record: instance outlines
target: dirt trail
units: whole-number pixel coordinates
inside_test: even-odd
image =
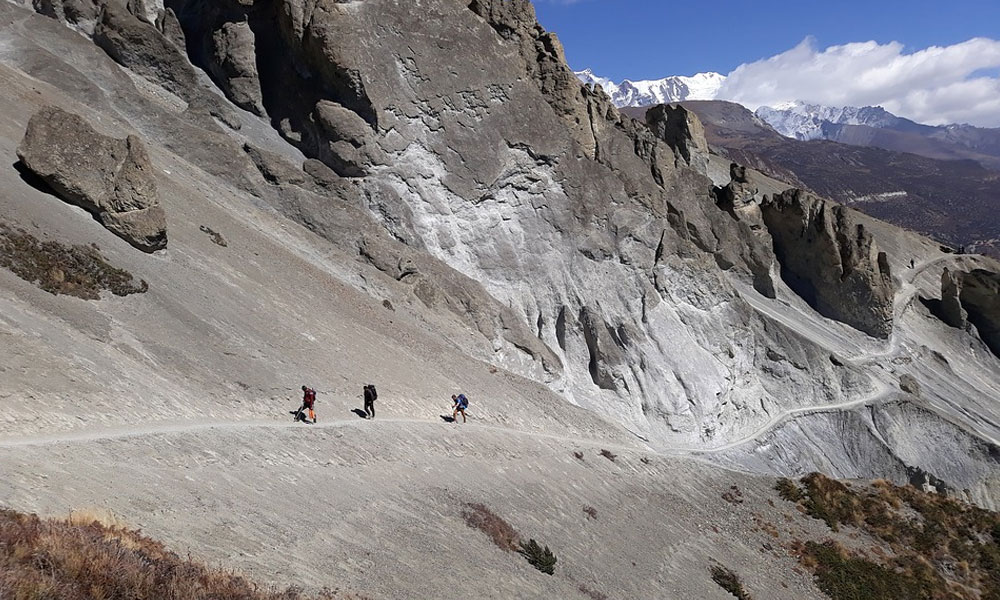
[[[641,446],[627,446],[591,438],[558,435],[476,423],[450,424],[439,420],[386,418],[373,421],[358,419],[345,419],[331,420],[313,425],[300,424],[292,422],[259,420],[251,421],[217,422],[159,422],[137,427],[120,427],[0,440],[0,448],[11,448],[80,443],[131,438],[164,434],[178,434],[220,430],[232,430],[262,428],[275,429],[299,428],[306,432],[312,429],[325,429],[349,427],[376,427],[384,423],[409,424],[422,426],[459,427],[481,430],[496,431],[510,434],[626,451],[643,451],[648,449]]]

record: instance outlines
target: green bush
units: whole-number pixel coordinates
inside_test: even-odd
[[[721,565],[713,565],[711,569],[711,573],[713,581],[726,591],[735,597],[739,600],[753,600],[744,588],[741,580],[737,574],[729,569]]]
[[[547,546],[541,547],[534,539],[530,539],[527,543],[521,541],[519,553],[523,555],[530,564],[540,571],[550,575],[554,574],[554,568],[557,561],[556,557]]]
[[[782,499],[787,501],[796,503],[803,499],[803,493],[799,486],[793,481],[787,478],[780,478],[777,482],[774,488]]]

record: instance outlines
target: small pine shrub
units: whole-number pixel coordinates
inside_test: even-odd
[[[550,575],[554,574],[554,569],[557,559],[548,547],[539,545],[534,539],[530,539],[527,543],[521,541],[519,553],[523,555],[530,564],[540,571]]]
[[[739,600],[752,600],[752,597],[748,594],[744,588],[741,580],[737,574],[731,570],[721,565],[713,565],[711,569],[711,574],[713,581],[726,591],[735,597]]]

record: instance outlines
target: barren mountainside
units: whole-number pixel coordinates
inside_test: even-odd
[[[569,70],[557,35],[541,28],[527,0],[354,0],[56,0],[0,3],[0,150],[7,158],[0,185],[0,506],[50,516],[96,505],[182,553],[231,566],[266,584],[344,589],[378,598],[726,598],[722,565],[761,598],[826,598],[799,560],[796,543],[836,533],[775,492],[775,476],[827,475],[911,483],[990,510],[1000,503],[998,311],[995,260],[943,251],[938,243],[839,204],[835,181],[853,155],[831,151],[825,176],[778,170],[782,149],[741,120],[745,169],[714,153],[720,130],[694,106],[667,105],[627,114]],[[477,526],[481,506],[502,516],[521,541],[548,545],[558,558],[551,576]],[[319,390],[315,425],[292,423],[303,383]],[[378,385],[375,420],[359,420],[363,385]],[[471,398],[468,424],[446,422],[459,391]]]

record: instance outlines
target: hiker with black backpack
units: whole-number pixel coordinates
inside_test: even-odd
[[[463,393],[458,395],[452,395],[452,399],[454,404],[454,409],[452,417],[452,422],[457,422],[457,416],[460,412],[463,417],[463,423],[466,423],[466,415],[465,410],[467,409],[469,402],[467,398]]]
[[[375,386],[371,384],[364,386],[364,409],[367,419],[374,419],[375,415],[374,402],[377,398],[377,392]]]

